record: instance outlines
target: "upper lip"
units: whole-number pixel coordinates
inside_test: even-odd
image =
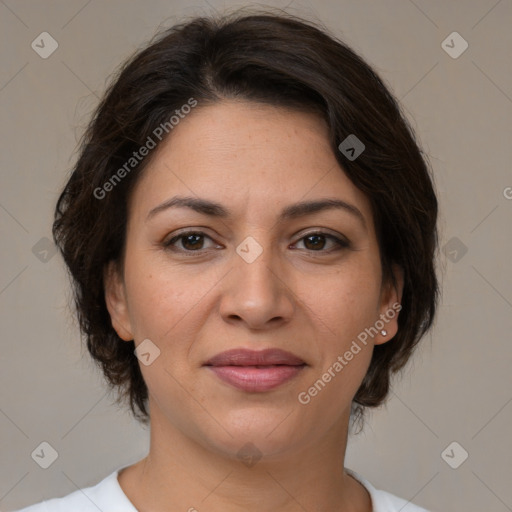
[[[267,349],[258,351],[246,349],[233,349],[218,354],[207,361],[204,365],[211,366],[256,366],[279,365],[299,366],[306,364],[303,360],[297,356],[289,352],[279,349]]]

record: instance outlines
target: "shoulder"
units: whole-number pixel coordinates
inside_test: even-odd
[[[123,492],[117,480],[117,476],[120,469],[118,469],[93,486],[79,489],[61,498],[55,498],[43,501],[14,512],[98,512],[98,510],[108,510],[109,507],[120,507],[126,512],[136,512],[136,510]]]
[[[348,473],[359,481],[369,492],[372,502],[374,512],[430,512],[404,499],[382,490],[377,489],[366,479],[357,473],[347,468],[344,468]]]

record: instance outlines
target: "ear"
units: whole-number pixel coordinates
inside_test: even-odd
[[[380,314],[379,319],[384,325],[376,336],[374,342],[376,345],[385,343],[391,340],[396,334],[398,330],[398,316],[401,308],[401,304],[404,282],[404,275],[403,270],[398,264],[392,264],[392,275],[383,285],[381,290],[380,305]],[[385,335],[381,334],[383,329],[386,333]]]
[[[105,299],[106,305],[110,315],[112,325],[120,338],[126,341],[132,341],[134,338],[130,321],[126,297],[126,292],[123,279],[119,270],[117,262],[111,260],[106,266],[104,270],[104,281]]]

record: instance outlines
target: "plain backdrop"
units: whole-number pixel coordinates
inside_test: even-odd
[[[512,510],[512,438],[509,430],[512,419],[512,273],[510,268],[512,204],[512,30],[511,0],[431,1],[412,0],[354,1],[319,0],[314,2],[277,2],[265,4],[319,22],[358,51],[374,67],[404,106],[433,168],[440,201],[441,246],[439,268],[443,293],[436,323],[400,379],[395,380],[388,404],[369,414],[364,432],[350,439],[345,465],[363,475],[375,485],[430,509],[446,512],[504,512]],[[186,17],[254,4],[225,2],[87,0],[57,1],[1,0],[0,5],[1,60],[0,77],[0,232],[1,238],[0,277],[0,510],[11,510],[95,484],[112,471],[146,456],[149,432],[113,403],[101,376],[89,360],[70,309],[70,290],[63,262],[49,241],[55,200],[76,157],[77,142],[111,74],[123,60],[147,42],[159,27],[166,27]],[[30,44],[47,31],[59,46],[48,58],[42,58]],[[58,454],[50,468],[40,468],[32,454],[46,441]]]

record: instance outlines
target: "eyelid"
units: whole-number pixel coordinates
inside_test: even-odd
[[[208,238],[217,245],[219,245],[214,241],[213,237],[204,231],[202,231],[206,228],[200,228],[195,229],[191,228],[184,228],[173,233],[169,239],[165,239],[161,244],[165,247],[170,247],[173,241],[177,241],[182,238],[192,235],[196,235],[201,236],[205,238]],[[179,251],[184,252],[188,252],[190,253],[195,252],[199,253],[200,251],[204,251],[203,249],[195,251],[187,251],[179,249]]]
[[[324,237],[333,241],[337,248],[332,249],[328,250],[322,250],[316,251],[310,250],[306,252],[317,254],[327,254],[338,250],[350,248],[352,245],[350,241],[343,235],[339,234],[334,234],[324,228],[318,228],[304,233],[300,233],[295,244],[301,241],[305,238],[309,236],[319,235]]]
[[[349,243],[349,241],[347,237],[340,233],[335,232],[327,228],[308,228],[308,231],[303,232],[299,232],[295,237],[299,237],[296,239],[301,239],[307,236],[319,234],[327,237],[327,236],[339,239],[344,242]]]

